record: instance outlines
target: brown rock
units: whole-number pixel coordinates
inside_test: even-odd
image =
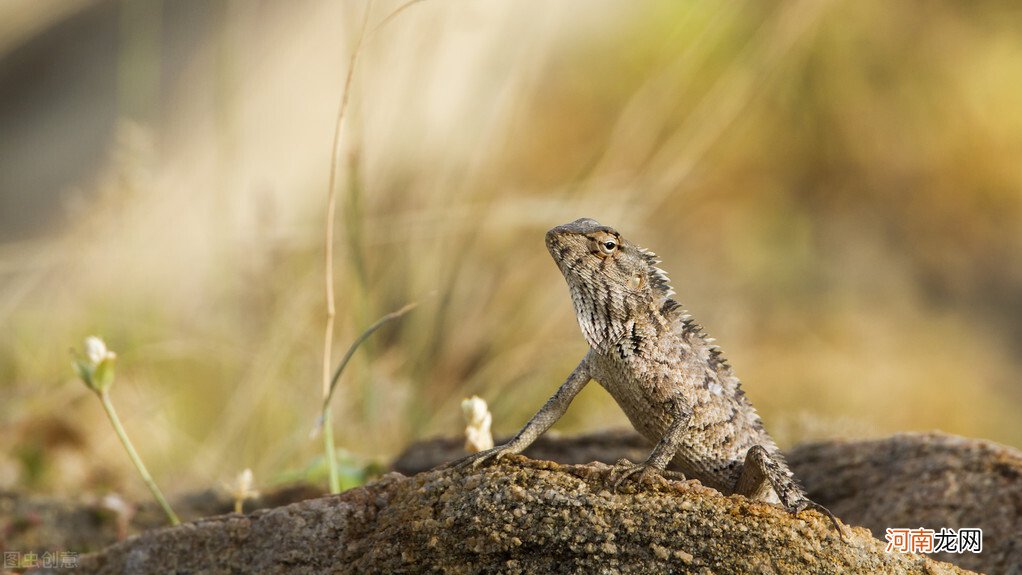
[[[868,527],[875,537],[883,540],[886,528],[981,528],[983,532],[983,553],[939,553],[934,557],[976,571],[1012,575],[1022,575],[1022,452],[996,443],[935,432],[896,435],[885,439],[828,441],[797,446],[787,454],[790,465],[813,499],[829,508],[846,523]],[[643,459],[651,447],[640,435],[630,431],[605,432],[572,438],[543,437],[525,452],[528,456],[566,462],[602,461],[609,464],[623,457],[635,461]],[[464,455],[459,439],[435,439],[410,446],[393,465],[409,474]]]
[[[798,446],[789,455],[790,464],[816,499],[846,521],[867,527],[877,537],[883,539],[886,528],[981,528],[983,532],[983,553],[939,553],[933,557],[973,570],[1010,575],[1022,575],[1022,452],[993,442],[935,433],[898,434],[885,439],[823,442]]]
[[[0,492],[0,551],[12,551],[22,554],[33,553],[37,555],[62,551],[81,553],[102,549],[129,535],[168,525],[167,517],[155,502],[148,500],[137,504],[123,500],[126,514],[119,514],[103,505],[100,497],[86,494],[72,498],[21,494],[16,492]],[[220,490],[205,490],[174,499],[173,508],[184,521],[231,512],[234,504],[232,498]],[[308,485],[297,484],[276,488],[245,504],[245,510],[269,508],[324,495],[323,489]]]
[[[848,529],[846,542],[840,540],[826,518],[812,511],[793,517],[777,507],[737,497],[726,497],[695,482],[673,482],[657,477],[640,485],[628,483],[619,494],[610,487],[609,467],[601,464],[567,466],[515,457],[504,463],[476,470],[437,469],[408,478],[395,473],[366,486],[341,494],[241,516],[221,516],[178,527],[149,532],[84,558],[79,573],[156,573],[179,572],[230,573],[599,573],[965,573],[956,567],[913,555],[890,554],[864,529]]]

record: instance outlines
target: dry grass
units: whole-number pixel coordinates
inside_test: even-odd
[[[545,229],[583,215],[599,218],[662,255],[681,299],[721,343],[767,422],[787,443],[811,437],[936,428],[1022,446],[1017,348],[1022,339],[1021,139],[1022,43],[1015,34],[1022,16],[1007,3],[903,5],[835,0],[803,3],[423,2],[393,21],[366,45],[351,101],[348,150],[356,168],[341,185],[336,244],[336,354],[380,315],[435,292],[417,312],[381,330],[350,366],[334,411],[338,444],[360,456],[383,459],[417,437],[460,431],[460,399],[476,393],[490,401],[497,434],[514,431],[545,399],[585,352],[565,288],[541,241]],[[100,178],[82,182],[63,223],[36,239],[0,246],[0,448],[0,480],[43,490],[135,488],[100,413],[73,379],[66,350],[90,333],[101,333],[121,358],[114,401],[158,482],[172,491],[215,484],[250,466],[262,482],[308,464],[321,448],[307,436],[318,415],[323,317],[323,206],[333,118],[362,8],[339,2],[307,2],[298,7],[235,8],[164,89],[168,102],[162,122],[124,123]],[[570,431],[627,424],[608,396],[593,385],[558,427]],[[398,3],[377,2],[380,16]]]

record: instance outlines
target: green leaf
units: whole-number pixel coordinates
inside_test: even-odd
[[[383,474],[386,470],[383,466],[369,459],[358,456],[342,448],[336,449],[342,491],[365,484],[369,479]],[[309,461],[308,465],[300,469],[290,469],[278,474],[273,478],[272,483],[277,485],[297,482],[320,483],[326,480],[328,473],[327,463],[323,455],[318,455]]]
[[[113,382],[115,369],[114,365],[116,357],[110,356],[102,360],[96,367],[93,373],[93,386],[97,391],[102,392],[106,391]]]
[[[93,382],[93,368],[91,364],[85,361],[76,358],[73,362],[73,366],[79,378],[91,389],[95,389]]]

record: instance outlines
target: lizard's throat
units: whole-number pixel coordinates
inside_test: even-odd
[[[624,300],[623,294],[617,293],[596,288],[583,288],[572,286],[571,291],[572,300],[576,313],[576,317],[584,337],[591,348],[598,350],[602,350],[618,341],[627,332],[628,311],[629,307]]]

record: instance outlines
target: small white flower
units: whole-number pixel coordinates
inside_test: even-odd
[[[485,418],[488,413],[488,407],[486,401],[477,396],[472,396],[471,398],[467,398],[462,401],[461,406],[466,422],[470,425],[479,425]]]
[[[104,496],[101,501],[101,506],[119,515],[128,515],[132,510],[130,505],[119,495],[114,493],[111,493]]]
[[[243,511],[243,503],[245,500],[258,498],[260,495],[259,491],[253,489],[254,481],[254,475],[251,469],[246,468],[236,477],[233,484],[224,484],[225,489],[229,492],[234,500],[235,506],[235,512],[240,513]]]
[[[109,352],[103,340],[96,336],[90,336],[85,339],[84,346],[85,356],[93,366],[97,365],[102,361],[108,357]]]
[[[461,405],[464,416],[468,425],[465,430],[466,438],[465,449],[470,452],[476,452],[492,448],[494,444],[490,428],[492,420],[492,416],[485,401],[477,396],[473,396],[462,401]]]
[[[119,495],[114,492],[103,497],[100,504],[101,507],[110,511],[114,514],[115,518],[118,539],[123,540],[127,538],[129,533],[130,523],[136,512],[136,508],[127,502]]]
[[[236,480],[237,487],[236,492],[245,495],[249,495],[253,492],[252,487],[254,483],[254,474],[250,468],[245,468],[239,475]]]
[[[114,380],[114,366],[116,358],[116,354],[108,350],[102,339],[96,336],[88,336],[84,342],[84,355],[80,356],[76,353],[72,364],[79,377],[89,388],[98,393],[103,393],[107,391]]]

